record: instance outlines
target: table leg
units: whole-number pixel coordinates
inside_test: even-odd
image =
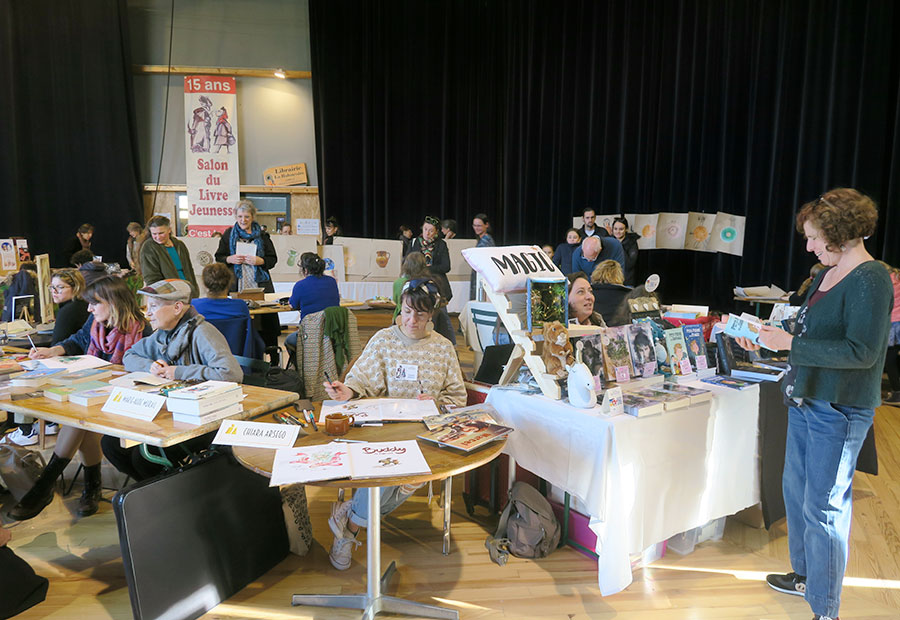
[[[458,611],[384,595],[383,591],[396,570],[394,561],[382,576],[380,572],[380,545],[381,523],[380,505],[381,487],[369,488],[367,559],[367,593],[358,595],[293,595],[292,605],[303,605],[357,609],[363,610],[363,620],[372,620],[379,612],[385,612],[427,618],[458,620]]]
[[[450,528],[451,506],[451,497],[452,477],[444,478],[443,485],[443,539],[442,552],[444,556],[449,555],[450,547]]]

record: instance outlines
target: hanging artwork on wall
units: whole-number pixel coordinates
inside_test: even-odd
[[[688,215],[687,227],[684,244],[684,249],[699,251],[708,251],[708,247],[711,236],[712,229],[716,218],[716,214],[695,212],[689,212]]]
[[[688,217],[688,213],[672,213],[664,212],[658,214],[658,218],[656,236],[656,247],[660,249],[683,249],[687,227]]]
[[[714,224],[711,237],[708,248],[711,251],[716,251],[730,254],[738,256],[742,256],[746,220],[745,216],[734,215],[722,212],[717,212]]]
[[[657,240],[656,242],[658,214],[654,213],[652,214],[635,214],[633,222],[630,222],[633,231],[641,236],[637,242],[639,249],[644,250],[657,249]]]

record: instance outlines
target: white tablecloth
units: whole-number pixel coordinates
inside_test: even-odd
[[[757,423],[760,391],[755,386],[741,392],[700,383],[696,386],[713,389],[713,402],[639,419],[626,415],[603,417],[599,408],[584,410],[540,396],[527,396],[511,391],[492,389],[486,399],[498,412],[501,423],[515,427],[505,450],[518,464],[578,498],[588,509],[591,529],[597,534],[598,578],[602,596],[619,592],[632,582],[630,555],[686,530],[736,512],[759,501]]]

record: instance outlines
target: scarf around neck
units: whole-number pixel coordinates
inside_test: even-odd
[[[243,230],[237,222],[234,225],[229,236],[230,255],[236,254],[236,245],[238,241],[255,244],[257,249],[255,254],[260,257],[264,256],[264,252],[262,236],[262,230],[259,224],[254,221],[251,225],[251,230],[249,233]],[[255,279],[256,283],[268,281],[270,277],[262,264],[255,267]],[[239,264],[232,265],[237,283],[242,281],[242,269],[245,265]]]
[[[421,253],[425,256],[427,266],[431,266],[433,261],[433,256],[436,244],[436,237],[427,243],[421,235],[418,239]]]
[[[142,338],[144,325],[142,321],[134,321],[130,330],[122,332],[115,328],[109,328],[100,321],[94,320],[91,325],[90,344],[85,354],[103,358],[113,364],[121,364],[124,352]]]

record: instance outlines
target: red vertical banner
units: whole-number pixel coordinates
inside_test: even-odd
[[[185,153],[187,194],[189,210],[188,217],[188,237],[209,237],[216,232],[220,232],[234,223],[234,208],[240,197],[238,146],[238,132],[236,120],[236,83],[234,77],[193,75],[184,78],[185,107]]]

